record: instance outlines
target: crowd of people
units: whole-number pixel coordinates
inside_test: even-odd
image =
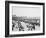
[[[13,20],[12,23],[12,31],[29,31],[40,30],[40,24],[38,24],[28,23],[21,21],[17,21]]]

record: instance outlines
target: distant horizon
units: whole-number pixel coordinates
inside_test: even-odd
[[[12,15],[12,16],[16,17],[14,16],[19,17],[28,17],[26,16],[20,16]],[[34,17],[37,18],[41,18],[39,17]],[[29,18],[31,18],[30,15]],[[32,18],[33,18],[33,17],[32,16]]]

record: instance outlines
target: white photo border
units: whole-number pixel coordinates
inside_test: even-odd
[[[10,9],[9,14],[10,12],[9,19],[9,28],[10,30],[9,31],[11,35],[14,34],[12,35],[17,34],[23,34],[34,33],[43,33],[43,29],[42,31],[43,27],[43,23],[42,25],[43,21],[42,22],[43,18],[42,15],[43,17],[43,13],[42,9],[43,11],[43,6],[41,5],[29,5],[17,4],[9,4],[9,11]],[[12,31],[12,7],[14,6],[18,7],[17,6],[23,7],[21,6],[26,7],[40,7],[41,9],[41,13],[40,20],[41,18],[40,23],[40,31],[35,32],[37,31],[27,31],[29,32],[25,31],[19,31],[21,32],[18,31],[14,32],[16,31]]]

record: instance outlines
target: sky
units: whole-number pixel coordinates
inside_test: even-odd
[[[12,14],[18,16],[22,16],[33,17],[40,17],[41,9],[40,7],[24,7],[14,6],[13,8],[12,6],[12,11],[13,9]]]

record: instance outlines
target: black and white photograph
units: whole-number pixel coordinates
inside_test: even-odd
[[[12,11],[12,31],[40,31],[40,10],[41,12],[40,7],[25,7],[19,6],[21,7],[17,6],[19,7],[15,6],[13,6],[12,9],[13,13]]]
[[[38,34],[38,33],[40,34],[40,33],[43,33],[43,4],[40,3],[40,4],[38,3],[38,5],[33,3],[33,4],[26,4],[26,3],[25,4],[21,4],[22,2],[21,3],[14,3],[12,2],[12,3],[9,3],[9,33],[10,35],[18,35],[18,34],[35,34],[35,33]],[[40,4],[42,4],[40,5]]]

